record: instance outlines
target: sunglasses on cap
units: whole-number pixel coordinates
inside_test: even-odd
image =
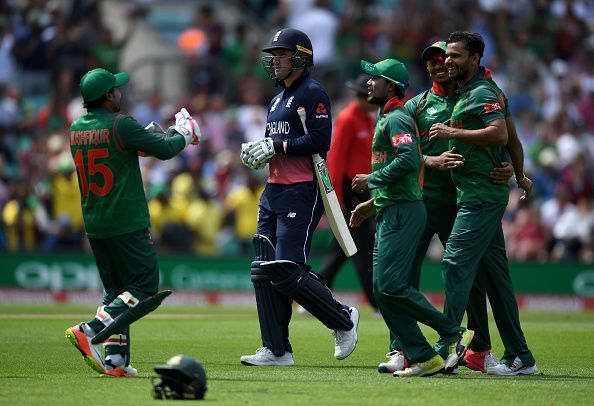
[[[445,57],[442,55],[432,55],[426,62],[426,67],[428,68],[435,67],[438,63],[443,65],[444,63],[445,65]]]

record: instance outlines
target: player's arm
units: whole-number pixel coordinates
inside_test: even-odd
[[[442,123],[437,123],[432,125],[429,132],[430,140],[438,138],[462,141],[481,147],[504,145],[508,144],[508,135],[505,118],[504,109],[495,90],[491,86],[486,86],[479,89],[472,95],[468,101],[465,114],[476,117],[482,121],[484,128],[474,130],[459,128],[454,128]]]
[[[384,135],[390,137],[392,147],[395,153],[395,158],[387,165],[381,169],[370,174],[367,180],[369,190],[387,186],[396,182],[402,177],[417,170],[421,164],[421,158],[418,144],[419,140],[415,125],[413,123],[411,118],[407,116],[407,120],[400,120],[394,124],[390,122],[385,126],[383,131]]]
[[[508,140],[508,136],[505,121],[504,119],[497,119],[486,124],[485,128],[474,130],[462,129],[450,127],[446,124],[438,123],[432,125],[429,132],[430,140],[437,139],[446,139],[462,141],[478,146],[483,147],[506,145]]]
[[[173,127],[169,129],[167,136],[162,136],[145,129],[133,117],[121,115],[114,126],[114,135],[119,147],[129,151],[142,151],[159,159],[164,160],[172,158],[185,148],[186,144],[184,137],[173,129]]]
[[[284,141],[274,141],[275,153],[284,153],[288,155],[301,155],[324,154],[330,149],[332,129],[332,124],[330,100],[327,95],[323,90],[314,87],[309,89],[304,98],[304,107],[306,111],[306,125],[308,133],[301,136]],[[303,131],[302,126],[296,124],[297,129],[292,128],[293,131]]]
[[[524,194],[521,199],[523,199],[529,196],[532,188],[532,180],[527,177],[524,173],[524,154],[523,147],[517,133],[514,122],[511,116],[507,116],[506,120],[508,132],[508,140],[507,149],[511,157],[516,179],[518,186],[524,190]]]

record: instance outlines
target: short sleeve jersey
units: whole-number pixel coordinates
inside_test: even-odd
[[[138,149],[159,157],[166,158],[172,157],[186,146],[183,137],[176,133],[166,138],[150,133],[131,117],[114,113],[104,108],[92,109],[72,123],[70,130],[70,147],[77,171],[81,197],[81,203],[86,232],[90,238],[104,238],[124,234],[144,228],[150,227],[150,218],[138,161]]]
[[[441,85],[434,83],[432,89],[423,92],[406,102],[405,108],[408,112],[416,121],[419,131],[421,151],[424,156],[438,156],[449,149],[449,141],[440,139],[429,142],[429,130],[432,124],[437,123],[444,123],[448,124],[455,101],[455,95],[448,97],[445,93]],[[456,204],[456,190],[451,177],[451,171],[425,167],[423,191],[424,198],[430,200],[448,204]]]
[[[449,140],[449,148],[456,147],[457,151],[465,157],[465,162],[462,166],[452,170],[452,178],[457,190],[457,203],[480,202],[507,203],[509,191],[508,184],[494,184],[490,177],[490,171],[495,167],[500,166],[502,159],[502,146],[482,147],[458,140]],[[505,120],[505,106],[500,98],[496,86],[483,78],[483,72],[481,72],[468,83],[457,91],[459,96],[454,106],[450,122],[451,127],[473,130],[485,128],[490,122],[500,119]]]
[[[383,112],[380,111],[378,121],[375,128],[372,144],[372,172],[368,178],[368,185],[373,193],[375,205],[379,214],[383,209],[399,201],[411,201],[422,200],[423,163],[419,143],[418,132],[414,120],[406,111],[401,102],[397,101],[395,105],[390,103],[397,100],[393,98],[385,107]]]

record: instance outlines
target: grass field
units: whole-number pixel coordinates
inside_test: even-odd
[[[64,338],[64,330],[77,322],[88,319],[95,309],[69,306],[0,306],[0,404],[144,405],[155,402],[150,396],[152,367],[177,354],[186,354],[201,361],[207,370],[208,390],[205,400],[210,403],[235,405],[239,404],[376,405],[399,404],[526,404],[548,405],[567,404],[594,404],[594,313],[522,313],[521,318],[528,343],[536,357],[540,372],[537,376],[519,377],[491,377],[463,368],[458,376],[437,375],[433,377],[401,379],[376,372],[377,364],[383,361],[387,345],[387,333],[383,320],[372,317],[370,309],[363,309],[359,329],[359,343],[355,352],[346,360],[338,361],[333,358],[333,341],[329,331],[314,318],[294,315],[291,331],[296,367],[246,367],[239,364],[239,356],[253,352],[260,344],[256,308],[164,307],[134,325],[132,339],[133,366],[139,369],[140,377],[132,379],[101,377],[88,368],[79,354]],[[495,332],[494,351],[501,356],[501,342]],[[431,343],[437,337],[430,329],[424,329]],[[497,332],[493,324],[490,331]]]

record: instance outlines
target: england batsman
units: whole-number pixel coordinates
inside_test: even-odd
[[[156,252],[149,232],[150,220],[138,159],[139,150],[162,160],[171,159],[190,144],[198,144],[201,130],[185,109],[176,114],[176,123],[169,130],[165,137],[142,127],[135,119],[120,112],[122,93],[120,87],[128,83],[129,75],[124,72],[114,74],[101,68],[88,71],[81,79],[80,89],[87,112],[72,123],[70,130],[70,146],[78,177],[85,228],[104,289],[103,301],[95,316],[87,322],[80,323],[66,330],[66,337],[80,352],[89,366],[100,374],[131,377],[138,373],[130,364],[130,324],[157,308],[170,291],[158,292],[159,276]],[[102,343],[105,350],[105,359],[102,353]]]
[[[254,287],[263,346],[252,355],[241,356],[240,361],[243,365],[258,366],[294,366],[292,345],[289,340],[289,327],[292,311],[291,302],[295,300],[333,332],[335,342],[334,357],[341,360],[353,353],[357,342],[358,309],[337,302],[328,288],[306,263],[313,233],[323,213],[322,199],[315,178],[311,155],[317,154],[325,155],[330,146],[332,125],[330,101],[323,87],[309,75],[308,68],[313,65],[313,51],[310,39],[301,31],[289,27],[275,32],[263,52],[270,54],[263,58],[264,67],[282,91],[273,98],[269,105],[265,137],[242,146],[241,161],[251,169],[262,169],[269,165],[269,175],[259,205],[257,234],[253,238],[255,257],[251,267],[251,276]],[[297,109],[305,109],[305,129]]]
[[[480,62],[484,49],[484,43],[479,33],[455,32],[448,37],[445,62],[449,77],[457,82],[459,95],[453,107],[449,124],[434,123],[429,130],[430,141],[444,139],[449,140],[449,148],[455,148],[464,158],[464,164],[452,170],[452,179],[457,191],[458,212],[450,235],[447,241],[442,266],[445,284],[445,314],[454,321],[461,322],[470,297],[472,288],[480,265],[484,268],[484,287],[494,308],[506,308],[508,317],[497,319],[498,328],[506,347],[501,364],[493,368],[491,373],[501,375],[534,374],[537,370],[534,358],[527,346],[520,324],[518,310],[510,277],[501,222],[509,197],[508,183],[493,183],[490,177],[491,168],[502,161],[502,147],[508,143],[508,134],[503,103],[497,88],[489,81],[484,79],[484,70],[481,70]]]

